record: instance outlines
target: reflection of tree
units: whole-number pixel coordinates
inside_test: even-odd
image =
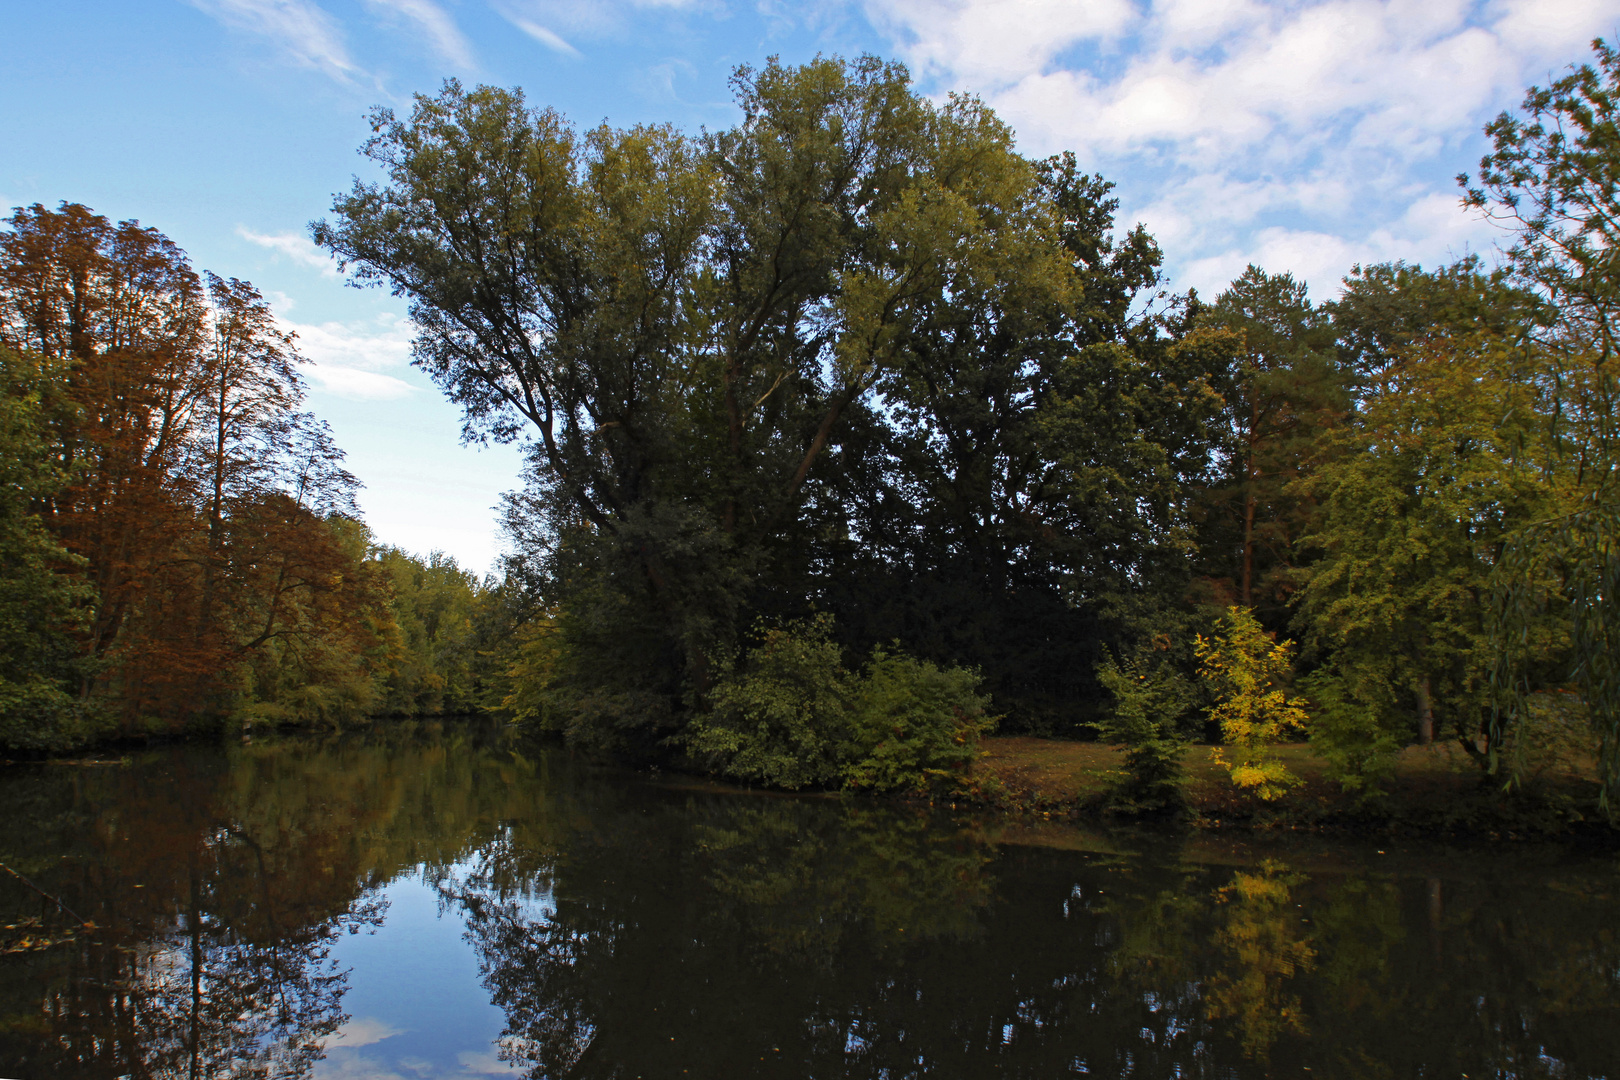
[[[110,1002],[58,999],[50,1004],[97,1017],[104,1025],[88,1025],[62,1043],[54,1065],[65,1076],[127,1075],[158,1077],[297,1077],[307,1075],[329,1037],[345,1019],[340,1007],[345,978],[329,959],[327,942],[344,928],[381,920],[376,902],[359,902],[342,915],[314,924],[288,928],[276,925],[269,910],[243,901],[237,884],[254,889],[252,866],[242,864],[231,838],[221,838],[203,847],[204,864],[188,867],[189,894],[171,927],[154,927],[140,943],[90,946],[98,955],[81,957],[98,977],[70,979],[69,987],[98,986],[110,992]]]
[[[1552,924],[1516,939],[1494,913],[1499,883],[1451,882],[1438,915],[1434,882],[1357,874],[1307,875],[1275,861],[1233,870],[1137,855],[1094,859],[1037,850],[992,850],[972,833],[894,808],[810,800],[657,798],[623,789],[572,792],[534,832],[516,822],[482,858],[440,880],[446,901],[462,907],[494,1001],[507,1013],[506,1056],[537,1078],[655,1075],[910,1077],[1125,1075],[1378,1077],[1466,1072],[1553,1075],[1529,1063],[1536,1052],[1564,1062],[1564,1077],[1600,1077],[1616,1006],[1616,942],[1602,934],[1567,936]],[[1562,918],[1600,919],[1605,902],[1588,890],[1565,891]],[[1563,1024],[1559,1010],[1584,1017],[1583,1029]]]
[[[0,785],[0,818],[19,825],[0,839],[0,861],[18,867],[98,928],[50,949],[0,961],[0,1061],[29,1077],[307,1077],[325,1041],[345,1019],[340,1005],[346,978],[328,955],[332,938],[381,921],[375,887],[418,863],[458,858],[507,811],[522,764],[496,745],[427,728],[423,738],[300,740],[246,746],[228,755],[193,749],[153,755],[127,768],[43,769]],[[0,908],[23,915],[38,899],[0,882]]]
[[[563,754],[523,756],[471,732],[421,727],[378,738],[299,740],[216,753],[175,750],[120,769],[45,769],[8,776],[0,790],[1,858],[99,928],[51,948],[0,958],[0,1072],[27,1077],[307,1077],[320,1041],[342,1020],[343,979],[327,952],[332,936],[376,919],[377,886],[425,864],[447,906],[464,918],[493,1000],[507,1015],[504,1053],[536,1077],[725,1076],[1048,1077],[1061,1075],[1362,1078],[1430,1075],[1613,1076],[1614,1030],[1620,1030],[1620,952],[1614,871],[1479,853],[1409,878],[1368,872],[1309,873],[1275,863],[1228,868],[1182,858],[1176,837],[1153,837],[1150,850],[1107,856],[985,844],[979,832],[906,808],[857,801],[697,795],[660,790],[574,766]],[[0,877],[3,921],[64,919],[46,899]]]
[[[791,1074],[805,1056],[839,1061],[864,1029],[870,1003],[849,1001],[849,985],[866,986],[884,960],[929,948],[947,956],[954,943],[983,932],[978,913],[989,899],[988,848],[973,836],[922,817],[817,801],[714,799],[647,805],[596,806],[589,827],[565,838],[561,859],[535,862],[551,891],[517,893],[508,875],[523,841],[515,835],[441,884],[444,894],[464,907],[493,999],[509,1016],[503,1052],[541,1077],[669,1073],[672,1057],[701,1075],[748,1075],[777,1062]],[[921,994],[894,986],[895,996],[917,1001]],[[900,1025],[901,1039],[928,1021]]]
[[[1205,989],[1206,1014],[1211,1021],[1230,1017],[1237,1023],[1245,1056],[1268,1062],[1271,1048],[1283,1032],[1305,1034],[1306,1028],[1302,1006],[1293,985],[1296,974],[1310,970],[1317,955],[1292,899],[1292,890],[1305,880],[1274,860],[1266,860],[1258,873],[1239,872],[1214,895],[1223,917],[1211,943],[1218,959]]]
[[[970,938],[980,934],[979,911],[990,898],[992,881],[983,871],[992,851],[972,832],[942,828],[925,814],[843,806],[838,814],[828,815],[815,803],[774,801],[766,803],[712,807],[696,827],[693,838],[707,865],[706,883],[732,908],[733,918],[747,926],[750,938],[774,954],[794,956],[814,965],[837,958],[841,935],[859,927],[872,947],[883,948],[905,942]]]

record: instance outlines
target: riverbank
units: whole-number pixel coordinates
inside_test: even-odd
[[[1363,800],[1328,778],[1325,764],[1306,743],[1277,747],[1278,757],[1303,783],[1277,802],[1263,803],[1235,789],[1223,767],[1211,759],[1215,747],[1193,746],[1185,753],[1182,817],[1195,827],[1212,829],[1225,827],[1409,836],[1437,836],[1516,840],[1579,836],[1620,844],[1620,833],[1598,807],[1599,786],[1589,766],[1565,766],[1525,777],[1515,790],[1503,792],[1501,777],[1487,777],[1456,744],[1445,742],[1403,750],[1382,795]],[[1074,821],[1122,816],[1113,809],[1112,794],[1123,777],[1123,749],[1105,744],[1016,736],[986,738],[971,784],[975,799],[1001,811],[1042,820]]]

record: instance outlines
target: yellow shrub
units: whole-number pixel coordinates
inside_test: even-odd
[[[1304,726],[1308,715],[1301,701],[1286,694],[1280,684],[1292,669],[1292,641],[1279,641],[1263,630],[1249,609],[1234,606],[1227,609],[1221,630],[1210,639],[1198,635],[1194,649],[1200,662],[1200,678],[1211,687],[1216,701],[1209,715],[1219,723],[1226,745],[1215,752],[1214,759],[1228,770],[1235,785],[1267,801],[1276,799],[1301,782],[1273,757],[1272,744]]]

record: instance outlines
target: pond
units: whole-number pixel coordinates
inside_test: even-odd
[[[1497,849],[1258,841],[1221,835],[1013,827],[947,809],[727,791],[597,767],[479,726],[400,724],[361,734],[159,749],[118,761],[12,766],[0,773],[0,861],[28,881],[0,872],[6,955],[0,955],[0,1076],[17,1078],[228,1077],[394,1080],[484,1077],[1367,1077],[1620,1077],[1620,871],[1614,857],[1541,847]]]

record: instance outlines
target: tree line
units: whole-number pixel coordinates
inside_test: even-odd
[[[907,787],[962,770],[994,716],[1005,730],[1123,740],[1145,792],[1168,781],[1188,739],[1225,738],[1234,778],[1263,795],[1288,787],[1265,745],[1306,731],[1345,785],[1373,788],[1405,744],[1450,738],[1491,771],[1531,745],[1574,730],[1612,785],[1620,776],[1620,702],[1616,702],[1613,351],[1617,56],[1599,41],[1594,58],[1489,125],[1494,150],[1464,182],[1464,202],[1505,224],[1512,242],[1497,267],[1472,256],[1430,270],[1403,261],[1353,268],[1335,300],[1313,303],[1304,282],[1252,266],[1213,299],[1168,288],[1158,245],[1143,228],[1116,229],[1113,187],[1067,154],[1036,160],[1018,154],[1011,130],[977,98],[923,99],[902,66],[870,57],[737,71],[738,124],[693,135],[665,125],[580,130],[513,90],[448,83],[402,116],[378,108],[364,151],[381,173],[340,196],[311,233],[353,276],[408,299],[416,362],[462,410],[465,438],[523,443],[529,467],[503,508],[511,554],[501,575],[465,593],[469,698],[594,748],[785,786]],[[257,295],[211,278],[188,286],[193,321],[147,315],[139,334],[195,333],[198,388],[184,420],[214,437],[172,435],[174,462],[156,453],[176,375],[157,374],[135,438],[128,493],[150,456],[193,529],[186,555],[143,563],[180,577],[139,616],[181,661],[144,675],[137,654],[48,646],[130,702],[225,655],[255,655],[253,687],[293,686],[318,660],[375,676],[379,621],[365,571],[322,574],[315,550],[376,570],[345,503],[353,487],[319,428],[296,411],[297,374]],[[27,289],[8,283],[8,340],[29,365],[68,364],[64,385],[95,410],[91,375],[163,351],[107,330],[33,332]],[[121,571],[45,493],[88,483],[62,453],[9,489],[39,512],[39,565],[55,543],[94,570],[100,604],[115,612]],[[233,383],[215,356],[237,308],[261,318],[256,381]],[[38,209],[14,217],[5,257],[18,260]],[[132,543],[153,518],[112,499]],[[299,683],[363,706],[341,677]],[[235,527],[273,511],[296,528]]]
[[[1259,790],[1278,779],[1261,745],[1306,725],[1346,784],[1373,784],[1401,745],[1452,738],[1489,768],[1546,715],[1585,711],[1608,777],[1616,777],[1612,632],[1612,244],[1616,57],[1599,42],[1596,67],[1580,67],[1490,126],[1495,148],[1464,191],[1469,205],[1508,222],[1516,241],[1498,268],[1471,257],[1432,270],[1401,262],[1354,268],[1337,299],[1313,304],[1303,282],[1253,266],[1212,300],[1167,290],[1159,247],[1143,229],[1116,230],[1111,186],[1066,155],[1031,161],[992,111],[973,97],[920,98],[903,67],[873,58],[738,70],[738,125],[694,136],[666,126],[577,130],[513,90],[448,84],[402,117],[379,108],[365,151],[383,174],[339,197],[312,234],[363,282],[410,299],[417,361],[463,410],[468,438],[523,441],[531,466],[506,511],[516,550],[503,587],[523,611],[508,701],[527,719],[621,754],[682,755],[725,774],[777,783],[854,782],[901,742],[912,774],[952,764],[939,747],[969,743],[989,712],[1008,730],[1070,735],[1101,731],[1134,745],[1142,777],[1173,766],[1177,746],[1202,733],[1250,745],[1231,762]],[[953,683],[922,711],[850,686],[903,661],[913,682]]]
[[[410,712],[470,707],[466,662],[453,656],[477,589],[471,576],[440,556],[425,561],[375,545],[354,508],[357,480],[344,469],[327,427],[302,408],[305,390],[294,339],[277,328],[268,304],[250,283],[195,270],[174,242],[133,220],[115,224],[76,203],[18,208],[0,238],[0,488],[0,743],[11,749],[60,751],[98,739],[206,730],[224,723],[337,722],[372,711]]]

